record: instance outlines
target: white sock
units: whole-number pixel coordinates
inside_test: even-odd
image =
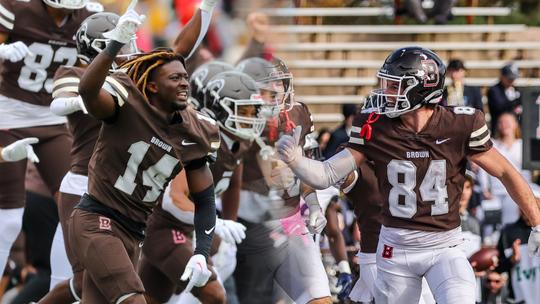
[[[67,280],[73,276],[72,269],[69,261],[67,257],[61,223],[58,223],[56,231],[53,239],[50,256],[51,271],[50,288],[51,291],[58,283]]]
[[[3,274],[12,245],[16,239],[20,232],[22,227],[22,220],[24,208],[17,208],[15,209],[0,209],[0,271],[0,275]]]

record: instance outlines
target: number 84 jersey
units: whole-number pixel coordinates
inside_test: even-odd
[[[393,119],[373,113],[364,113],[357,115],[354,120],[348,147],[362,153],[375,162],[375,172],[383,198],[383,226],[390,227],[426,231],[445,231],[460,227],[459,202],[465,179],[467,157],[488,150],[492,147],[489,131],[486,125],[483,112],[465,106],[452,108],[436,105],[432,116],[422,131],[418,133],[406,128],[398,117]]]
[[[7,34],[9,38],[6,43],[21,41],[28,47],[31,53],[22,60],[17,62],[3,61],[0,86],[0,95],[36,105],[49,106],[52,99],[51,94],[53,87],[53,77],[57,68],[62,65],[73,66],[77,60],[77,53],[75,35],[82,22],[90,15],[102,9],[101,5],[92,2],[84,8],[72,11],[61,26],[57,26],[53,18],[46,10],[47,6],[43,1],[0,0],[0,32]]]

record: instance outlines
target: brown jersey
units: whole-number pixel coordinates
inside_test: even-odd
[[[191,107],[189,107],[184,110],[177,113],[181,115],[181,123],[177,124],[171,130],[171,135],[181,140],[181,155],[184,165],[187,166],[192,161],[208,157],[215,158],[215,154],[220,146],[220,141],[219,128],[215,120]]]
[[[241,164],[244,158],[250,150],[251,143],[244,140],[236,140],[227,134],[222,132],[222,140],[221,145],[217,153],[217,161],[210,166],[214,181],[216,197],[217,196],[221,195],[224,191],[228,189],[232,175],[237,166]]]
[[[292,129],[296,126],[302,126],[299,145],[303,147],[305,143],[305,136],[313,132],[314,128],[311,114],[308,108],[304,103],[296,102],[292,109],[286,112],[281,113],[277,123],[273,127],[273,122],[268,122],[263,134],[266,143],[273,146],[278,139],[280,133],[292,133]],[[244,166],[242,187],[243,189],[265,195],[268,195],[270,188],[265,179],[260,165],[259,146],[254,144],[251,149],[247,154],[244,162],[249,165]],[[286,206],[293,208],[298,208],[300,197],[300,181],[297,179],[294,187],[289,190],[284,191],[282,197]]]
[[[4,60],[2,66],[2,80],[0,84],[0,94],[12,98],[37,105],[48,106],[51,101],[51,94],[53,87],[53,77],[56,70],[62,65],[72,66],[76,63],[77,53],[75,35],[82,22],[93,13],[100,11],[101,5],[92,3],[81,9],[72,12],[61,26],[57,26],[53,18],[46,9],[47,5],[41,0],[24,1],[6,0],[0,0],[0,31],[9,35],[8,43],[20,41],[27,45],[31,53],[23,60],[16,62]]]
[[[102,121],[97,120],[91,116],[80,111],[77,111],[67,116],[68,122],[68,128],[73,138],[73,142],[71,150],[71,172],[87,176],[88,174],[88,164],[92,155],[95,143],[97,140]],[[69,92],[78,94],[78,87],[80,80],[85,70],[81,68],[61,66],[56,72],[54,77],[55,85],[52,95],[55,97],[63,92]]]
[[[170,180],[182,170],[181,154],[183,149],[182,140],[175,131],[182,129],[177,123],[173,123],[164,115],[151,106],[126,74],[119,72],[107,77],[105,86],[115,95],[118,103],[117,112],[113,120],[109,120],[103,124],[89,165],[89,194],[106,206],[115,210],[134,221],[143,224],[146,220],[152,209]]]
[[[181,139],[181,155],[182,161],[185,166],[189,166],[190,162],[208,157],[215,158],[216,151],[220,148],[220,141],[219,128],[216,121],[205,114],[198,111],[189,106],[184,110],[178,112],[181,118],[182,122],[175,126],[171,131],[174,137]],[[194,226],[183,223],[167,212],[162,207],[160,203],[154,211],[149,220],[149,229],[154,229],[151,225],[155,222],[163,222],[160,226],[167,227],[175,227],[187,232],[191,232]]]
[[[453,229],[460,225],[459,202],[464,182],[467,157],[490,149],[492,145],[489,132],[482,112],[466,107],[447,108],[437,105],[431,117],[422,131],[417,133],[405,128],[399,118],[393,119],[373,113],[357,115],[354,120],[348,147],[361,152],[375,163],[375,172],[383,198],[383,226],[428,231],[441,231]]]
[[[353,203],[354,211],[361,234],[360,251],[366,253],[376,253],[381,225],[381,210],[383,202],[383,197],[379,191],[378,182],[374,171],[373,164],[369,161],[365,161],[357,171],[358,175],[358,179],[353,187],[346,195],[349,200]]]

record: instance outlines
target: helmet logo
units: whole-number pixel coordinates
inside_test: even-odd
[[[427,60],[422,60],[421,62],[422,68],[423,69],[418,71],[417,76],[421,77],[423,80],[423,86],[426,87],[436,87],[439,83],[440,79],[439,78],[439,71],[438,67],[436,63],[433,59],[429,59]]]

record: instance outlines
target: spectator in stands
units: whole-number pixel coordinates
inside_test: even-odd
[[[473,191],[474,180],[472,171],[468,170],[466,174],[466,180],[464,184],[462,194],[460,200],[460,205],[459,212],[461,220],[461,227],[465,241],[463,244],[463,248],[469,258],[474,252],[480,249],[481,244],[481,240],[480,233],[481,235],[480,225],[479,221],[473,216],[469,214],[468,210]]]
[[[514,85],[515,81],[519,76],[519,71],[517,66],[511,63],[504,66],[501,70],[500,81],[494,86],[489,89],[487,94],[489,111],[491,116],[491,125],[493,134],[497,125],[498,117],[505,112],[513,112],[518,115],[521,114],[521,104],[520,93]]]
[[[483,111],[482,95],[480,89],[481,88],[465,85],[465,81],[466,69],[464,63],[459,59],[453,59],[449,61],[447,68],[447,74],[452,81],[452,84],[446,86],[443,95],[443,105],[452,106],[466,106],[475,108]]]
[[[324,151],[325,151],[329,141],[331,137],[331,132],[326,128],[321,128],[319,131],[317,138],[317,142],[318,142],[321,153],[324,155]]]
[[[521,139],[516,115],[510,111],[499,115],[496,125],[497,126],[493,142],[494,147],[512,163],[516,167],[527,182],[531,183],[532,178],[530,170],[522,170],[522,150],[523,144]],[[500,203],[502,208],[501,213],[502,217],[501,221],[503,225],[515,222],[519,217],[519,208],[513,202],[510,196],[499,180],[486,173],[483,169],[479,173],[485,199],[496,198]]]
[[[342,125],[338,128],[332,132],[330,139],[323,154],[326,160],[336,153],[336,149],[342,144],[348,142],[350,133],[352,127],[353,117],[357,110],[357,104],[342,104],[342,113],[344,117],[344,121]]]
[[[522,297],[524,290],[531,290],[539,287],[536,280],[540,280],[540,278],[532,280],[527,279],[517,280],[520,276],[514,278],[516,270],[527,271],[531,270],[520,268],[521,264],[524,266],[535,265],[533,260],[538,258],[528,256],[526,246],[531,228],[530,224],[525,216],[521,213],[520,218],[514,223],[507,225],[502,229],[497,248],[499,255],[499,264],[496,271],[500,273],[506,272],[509,273],[509,296],[519,301],[526,300],[525,303],[536,303],[536,299],[527,299]],[[531,283],[536,284],[536,286],[532,285]]]
[[[505,272],[501,274],[497,272],[493,271],[489,271],[486,276],[482,285],[482,303],[487,304],[500,304],[507,303],[508,297],[507,280],[507,276]]]
[[[434,0],[433,9],[430,11],[429,16],[434,18],[435,24],[446,24],[451,16],[451,9],[454,2],[453,0]],[[427,22],[428,18],[422,5],[422,0],[406,0],[405,3],[406,7],[405,8],[410,16],[414,18],[417,22],[423,24]]]

